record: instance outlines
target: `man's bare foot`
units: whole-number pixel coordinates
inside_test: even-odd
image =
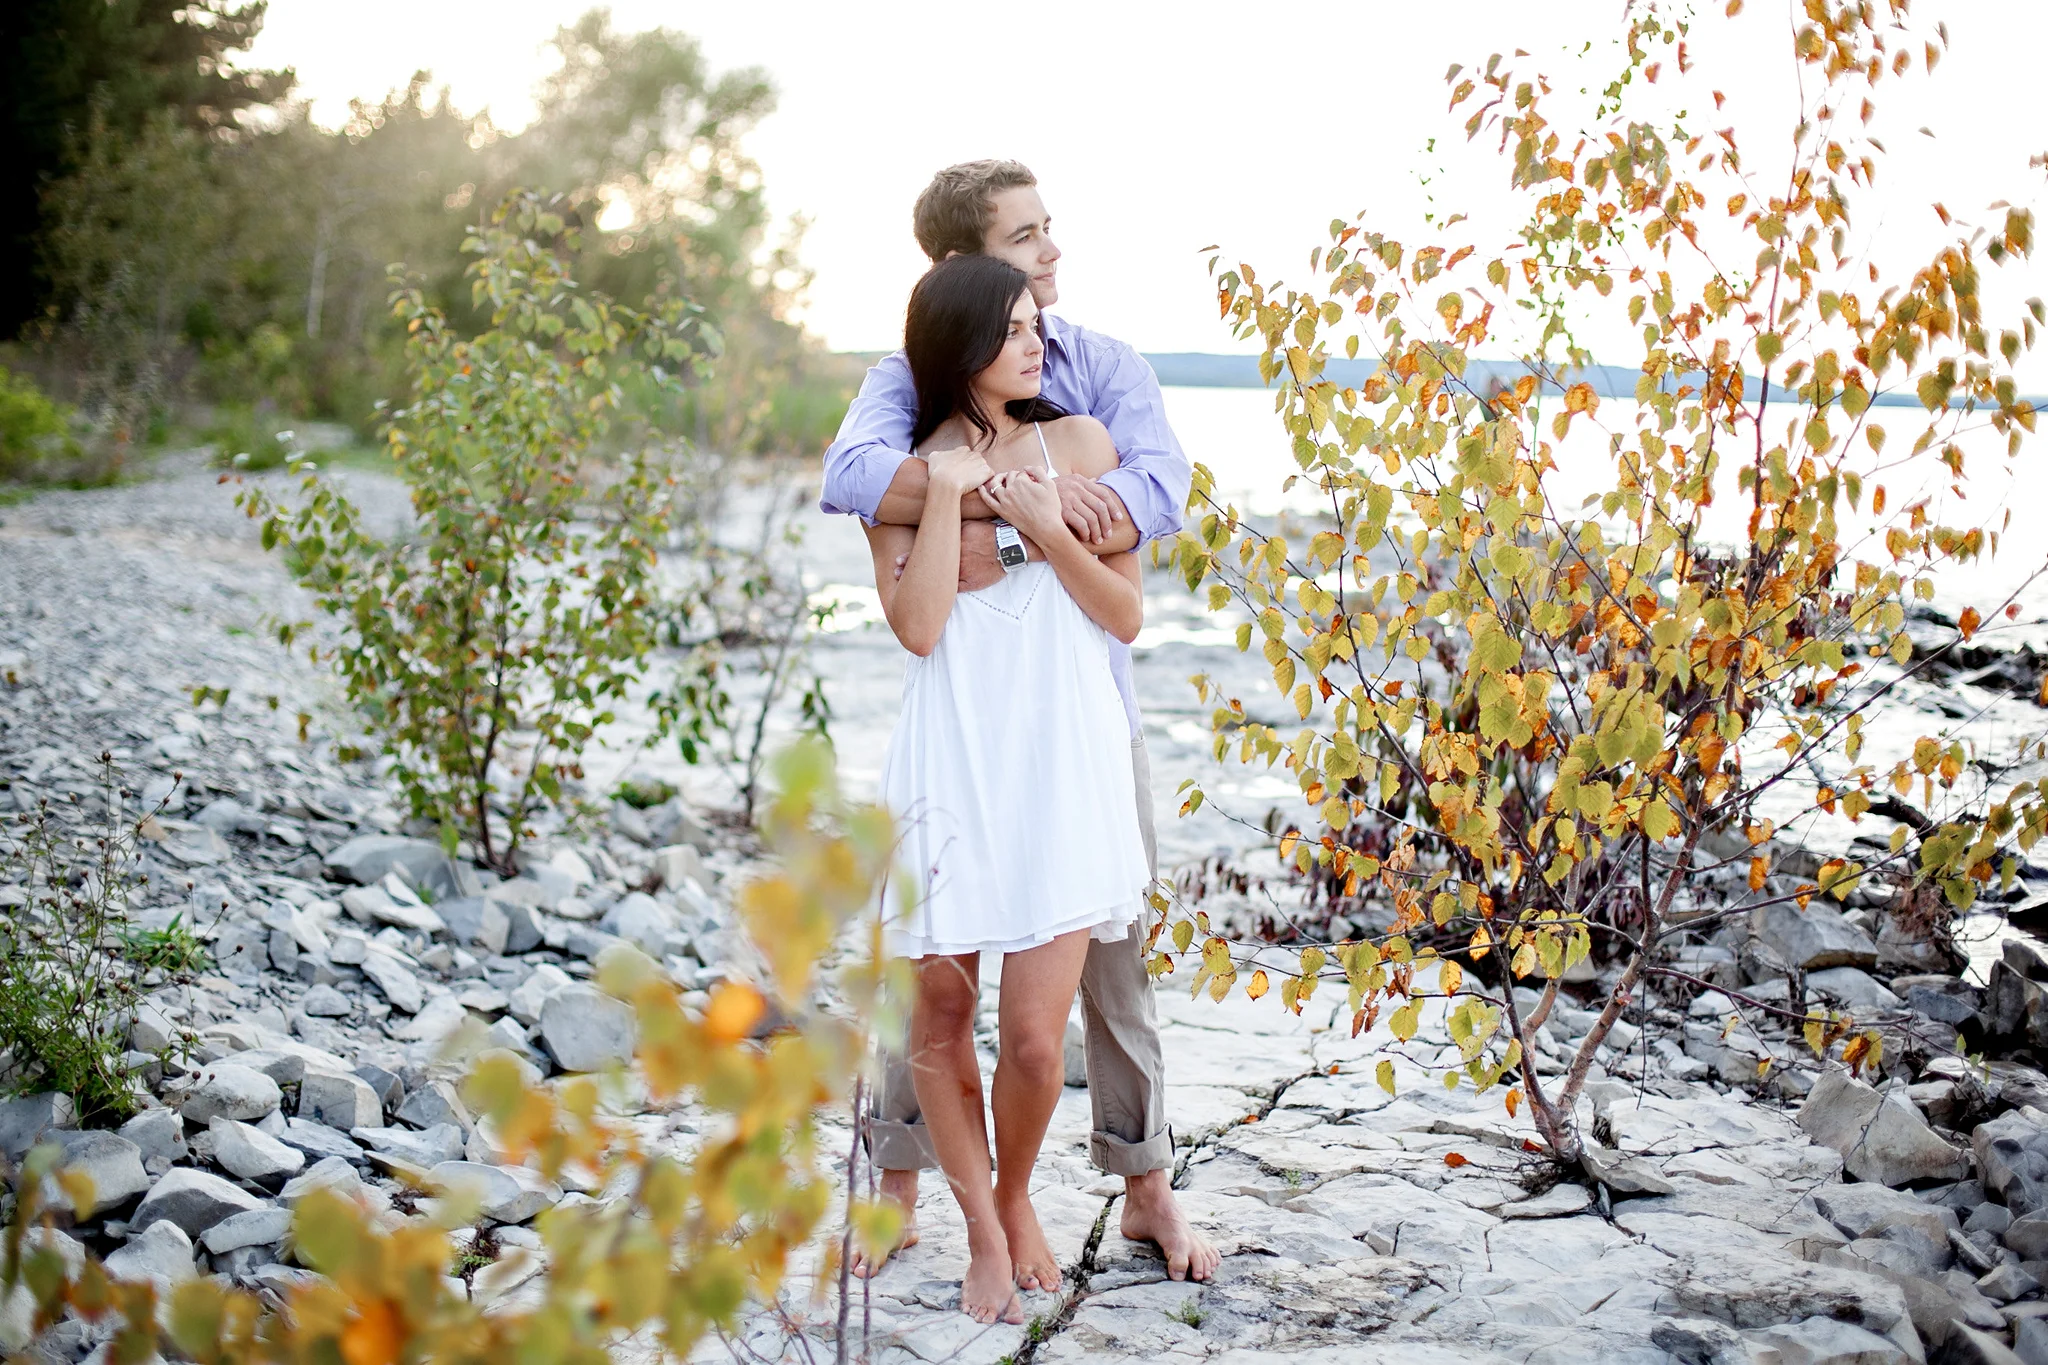
[[[919,1172],[915,1170],[886,1170],[882,1172],[879,1184],[880,1197],[897,1208],[901,1218],[899,1233],[893,1245],[878,1259],[871,1258],[856,1240],[852,1253],[851,1274],[864,1280],[880,1273],[898,1251],[917,1244],[919,1236],[916,1220],[916,1207],[919,1191]]]
[[[991,1230],[991,1235],[983,1236],[970,1227],[969,1239],[970,1263],[962,1282],[961,1309],[978,1323],[987,1325],[999,1322],[1015,1324],[1024,1322],[1022,1303],[1018,1296],[1011,1264],[1000,1226]]]
[[[1126,1191],[1119,1229],[1128,1240],[1155,1242],[1163,1251],[1171,1280],[1207,1281],[1220,1264],[1220,1255],[1212,1244],[1188,1223],[1171,1188],[1169,1172],[1162,1169],[1126,1178]]]
[[[1017,1287],[1027,1291],[1057,1292],[1061,1285],[1060,1267],[1027,1195],[1010,1200],[998,1191],[997,1204]]]

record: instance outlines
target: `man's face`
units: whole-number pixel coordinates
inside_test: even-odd
[[[1025,186],[1005,190],[992,197],[993,213],[983,244],[986,254],[1003,260],[1028,274],[1031,297],[1041,310],[1057,302],[1056,265],[1062,254],[1050,236],[1050,218],[1035,187]]]

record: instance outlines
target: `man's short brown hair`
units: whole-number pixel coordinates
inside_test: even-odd
[[[942,261],[951,253],[978,254],[985,249],[987,231],[994,214],[993,196],[1008,189],[1036,185],[1035,175],[1018,161],[989,159],[956,164],[937,173],[916,201],[913,218],[916,241],[934,263]]]

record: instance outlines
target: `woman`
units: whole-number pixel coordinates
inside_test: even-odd
[[[1127,722],[1111,673],[1106,634],[1132,641],[1143,622],[1139,569],[1134,554],[1095,557],[1066,530],[1053,480],[1061,474],[1103,475],[1118,463],[1106,430],[1092,418],[1068,416],[1039,398],[1043,348],[1026,274],[990,256],[957,256],[934,267],[914,289],[904,342],[920,405],[912,446],[931,466],[926,511],[920,527],[869,527],[879,599],[894,633],[911,652],[901,716],[884,766],[883,796],[904,827],[903,863],[914,875],[906,910],[884,926],[884,950],[915,961],[918,992],[907,1043],[925,1127],[967,1223],[970,1253],[961,1306],[980,1323],[1024,1320],[1015,1288],[1056,1290],[1060,1270],[1029,1201],[1029,1178],[1063,1082],[1063,1034],[1091,935],[1121,941],[1139,912],[1148,876],[1135,810]],[[973,496],[1029,538],[1044,554],[980,593],[957,592],[961,502]],[[995,1155],[993,1182],[973,1033],[982,953],[1001,953],[1000,1056],[993,1083]]]

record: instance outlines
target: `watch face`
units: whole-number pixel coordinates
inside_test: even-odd
[[[999,564],[1006,568],[1012,568],[1021,567],[1026,561],[1026,553],[1022,545],[1007,545],[999,548],[998,553]]]

